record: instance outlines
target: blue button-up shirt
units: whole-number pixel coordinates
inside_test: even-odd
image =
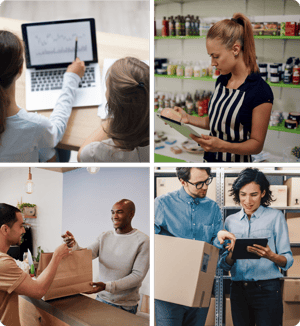
[[[278,210],[267,207],[260,206],[252,215],[249,220],[243,209],[235,214],[228,216],[225,221],[225,229],[235,234],[236,238],[268,238],[268,244],[272,252],[286,257],[287,261],[286,266],[280,268],[285,271],[291,267],[293,263],[293,259],[289,239],[287,223],[282,212]],[[225,270],[231,270],[231,277],[233,281],[254,281],[279,278],[283,276],[279,270],[279,266],[273,262],[265,258],[255,259],[238,260],[231,266],[226,263],[225,259],[229,252],[225,251],[222,256],[218,265]]]
[[[203,241],[213,244],[219,248],[221,247],[219,242],[216,237],[218,232],[223,229],[223,225],[221,213],[217,203],[207,197],[203,198],[194,198],[187,194],[183,187],[180,189],[155,198],[155,233],[158,234]]]

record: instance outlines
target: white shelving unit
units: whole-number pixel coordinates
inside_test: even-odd
[[[213,168],[212,170],[212,174],[216,180],[216,201],[221,210],[222,216],[224,222],[228,214],[228,210],[240,210],[241,208],[237,206],[225,206],[224,202],[225,194],[225,177],[236,177],[243,168],[239,169]],[[223,269],[217,269],[215,279],[215,300],[216,304],[215,309],[216,312],[215,317],[215,326],[224,326],[223,319],[224,284],[224,279],[230,279],[230,276],[223,275]],[[266,170],[262,171],[266,176],[271,185],[281,185],[287,178],[294,177],[300,177],[300,166],[294,170]],[[157,178],[161,178],[176,177],[175,169],[168,169],[164,170],[163,168],[160,170],[155,170],[154,176],[155,182],[154,188],[155,190],[155,197],[157,197]],[[300,206],[298,207],[285,206],[283,207],[274,207],[272,208],[282,210],[284,215],[287,211],[300,212]],[[300,247],[300,240],[299,243],[295,243],[291,244],[291,247]]]
[[[154,2],[155,6],[155,18],[159,36],[159,22],[165,17],[192,14],[206,20],[211,18],[215,21],[231,17],[236,12],[242,12],[253,21],[285,21],[300,20],[300,8],[297,2],[293,0],[246,0],[242,1],[238,0],[185,0],[181,1],[173,0],[158,0]],[[195,61],[203,60],[210,61],[206,51],[205,38],[197,37],[177,39],[171,38],[155,39],[155,58],[166,58],[170,60]],[[279,63],[280,62],[285,63],[288,57],[294,56],[299,58],[300,48],[300,39],[260,39],[256,38],[255,41],[257,58],[259,62]],[[155,91],[183,93],[189,92],[193,95],[196,90],[214,91],[215,80],[196,80],[189,78],[169,78],[155,77]],[[291,132],[283,128],[284,132],[278,128],[272,127],[267,134],[264,147],[264,151],[270,152],[273,156],[283,157],[283,150],[291,146],[299,146],[299,130]],[[274,96],[273,110],[288,112],[300,112],[300,95],[299,88],[283,87],[278,87],[271,85]],[[168,129],[168,136],[172,137],[176,137],[176,132]],[[159,130],[164,130],[156,117],[155,124]],[[156,154],[169,155],[163,150],[157,150]],[[276,146],[273,145],[276,140]]]

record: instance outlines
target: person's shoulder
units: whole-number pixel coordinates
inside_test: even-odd
[[[179,190],[175,190],[171,192],[169,192],[160,196],[156,197],[155,200],[156,202],[160,202],[162,203],[174,200],[177,200],[178,198],[179,193],[180,189]]]
[[[148,235],[137,229],[136,228],[136,233],[135,231],[136,236],[137,236],[142,239],[146,241],[150,241],[150,237]]]
[[[6,273],[8,269],[15,268],[19,268],[16,263],[14,259],[8,255],[4,253],[0,253],[0,274],[5,274],[5,271]]]
[[[46,118],[38,114],[33,112],[29,112],[24,109],[21,108],[19,112],[14,116],[13,115],[14,120],[19,122],[19,121],[26,124],[26,123],[33,124],[39,124],[41,120],[41,119]],[[23,126],[24,128],[24,125]]]
[[[264,212],[265,214],[269,214],[270,215],[274,218],[275,218],[275,219],[284,217],[283,213],[279,210],[278,209],[267,206],[265,208],[263,205]]]
[[[241,218],[241,210],[239,210],[239,211],[226,217],[225,224],[229,224],[227,223],[238,220]]]

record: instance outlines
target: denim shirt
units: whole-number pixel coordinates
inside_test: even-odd
[[[281,278],[283,276],[279,270],[279,268],[285,271],[289,269],[292,265],[294,260],[293,259],[289,239],[287,223],[282,212],[278,210],[267,207],[260,206],[252,215],[249,220],[243,209],[236,213],[227,217],[225,221],[225,229],[235,234],[236,238],[268,238],[268,244],[272,252],[286,257],[287,262],[285,267],[281,267],[268,259],[264,258],[256,259],[236,260],[234,264],[231,266],[225,262],[228,251],[224,252],[219,262],[219,267],[225,270],[231,270],[231,277],[233,281],[254,281]]]
[[[194,198],[187,194],[183,187],[180,189],[155,198],[155,233],[158,234],[202,241],[212,244],[219,248],[222,247],[216,237],[218,232],[223,229],[223,225],[221,213],[217,203],[207,197],[203,198]]]

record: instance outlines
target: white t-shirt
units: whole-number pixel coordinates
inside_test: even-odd
[[[113,140],[111,139],[104,140],[100,142],[93,142],[84,147],[80,155],[80,161],[83,162],[149,162],[149,145],[144,147],[138,147],[131,151],[124,151],[119,149],[115,147]]]
[[[72,111],[72,107],[74,102],[77,88],[81,78],[76,73],[67,72],[64,76],[62,92],[58,99],[54,109],[49,119],[42,115],[21,109],[16,115],[7,117],[6,121],[6,125],[4,133],[0,135],[0,162],[32,162],[47,161],[55,155],[54,147],[61,141],[67,126],[68,120]]]

